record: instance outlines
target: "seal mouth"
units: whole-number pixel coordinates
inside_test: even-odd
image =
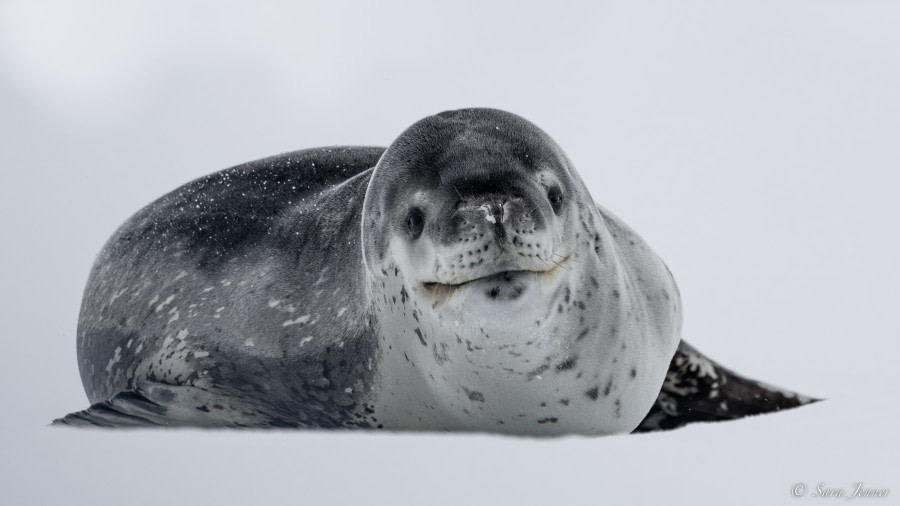
[[[489,283],[511,283],[527,276],[537,276],[541,277],[553,274],[560,269],[568,270],[566,266],[570,259],[570,256],[566,256],[561,261],[557,262],[550,268],[541,270],[535,269],[516,269],[497,271],[474,278],[445,283],[437,282],[422,282],[422,287],[436,295],[449,295],[467,286],[484,282]]]
[[[426,282],[422,283],[425,288],[432,291],[451,291],[456,290],[464,286],[484,281],[503,281],[510,282],[521,275],[532,274],[542,274],[550,272],[552,269],[544,271],[524,270],[512,270],[502,271],[487,275],[454,283]]]

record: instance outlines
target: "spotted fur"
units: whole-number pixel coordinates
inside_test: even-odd
[[[818,401],[816,399],[746,378],[714,362],[682,340],[672,361],[660,394],[650,411],[635,432],[645,432],[674,429],[693,422],[733,420],[747,416],[793,408]]]

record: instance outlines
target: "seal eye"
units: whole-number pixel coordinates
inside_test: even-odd
[[[563,200],[564,200],[562,192],[559,187],[555,185],[548,190],[547,198],[550,202],[553,209],[554,213],[559,214],[562,208]]]
[[[423,230],[425,221],[425,216],[421,209],[417,208],[413,208],[409,211],[406,222],[412,240],[418,238],[421,234]]]

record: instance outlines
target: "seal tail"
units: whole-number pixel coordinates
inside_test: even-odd
[[[223,396],[197,387],[160,384],[140,381],[130,390],[120,392],[108,399],[94,404],[84,410],[69,414],[53,421],[52,425],[117,428],[167,426],[221,427],[297,427],[298,423],[267,413],[264,406],[252,404],[243,399]]]
[[[145,396],[141,391],[134,390],[120,393],[108,400],[97,403],[82,411],[71,413],[52,422],[53,425],[87,426],[104,427],[142,427],[158,425],[163,425],[166,409]]]
[[[764,383],[746,378],[716,363],[682,340],[672,360],[659,396],[647,415],[634,432],[645,432],[675,429],[690,423],[699,422],[730,420],[763,413],[778,411],[816,402],[820,400],[805,396]]]

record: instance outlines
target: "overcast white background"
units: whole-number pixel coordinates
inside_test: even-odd
[[[631,2],[534,2],[370,3],[80,2],[0,2],[0,309],[2,313],[0,381],[0,504],[592,504],[717,504],[834,503],[834,499],[791,498],[794,483],[891,488],[891,496],[866,502],[886,505],[900,498],[897,416],[900,278],[897,230],[900,135],[900,3],[874,0]],[[193,178],[243,162],[304,147],[347,144],[386,145],[409,124],[431,113],[467,106],[491,106],[521,114],[548,131],[567,152],[597,200],[633,226],[669,264],[680,286],[685,309],[685,338],[718,361],[751,376],[829,400],[797,411],[646,436],[540,441],[493,436],[171,431],[110,432],[46,427],[53,418],[87,407],[75,360],[75,329],[82,290],[94,256],[117,226],[140,207]]]

